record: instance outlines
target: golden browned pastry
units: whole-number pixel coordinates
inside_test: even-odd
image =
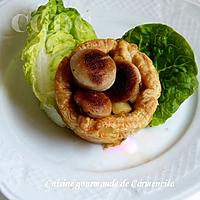
[[[100,118],[94,118],[84,114],[79,111],[78,106],[74,100],[74,93],[73,84],[74,84],[70,67],[70,58],[65,58],[60,64],[56,75],[55,82],[56,99],[58,106],[66,125],[82,138],[95,143],[99,143],[116,145],[138,130],[147,126],[151,120],[154,113],[158,105],[158,101],[161,91],[161,87],[158,74],[151,60],[143,53],[139,52],[138,47],[123,40],[105,39],[98,39],[96,40],[90,41],[80,45],[75,51],[73,55],[77,52],[84,49],[96,49],[110,55],[115,62],[127,62],[138,69],[141,76],[143,88],[139,93],[134,104],[128,104],[133,108],[129,113],[121,112],[118,114],[112,114],[106,117]]]

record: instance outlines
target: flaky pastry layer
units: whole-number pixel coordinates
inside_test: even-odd
[[[158,105],[158,99],[161,93],[161,87],[158,74],[152,62],[148,56],[140,52],[135,44],[130,44],[124,40],[104,39],[99,39],[91,41],[82,44],[76,49],[74,53],[82,49],[97,49],[106,53],[110,53],[115,61],[127,61],[132,63],[139,69],[142,79],[142,84],[146,87],[139,95],[134,105],[133,112],[129,113],[123,113],[116,115],[112,115],[99,119],[95,119],[82,115],[78,110],[73,100],[73,93],[70,84],[72,80],[72,76],[70,69],[69,58],[64,58],[60,64],[55,77],[55,90],[58,107],[67,126],[75,133],[84,139],[91,142],[115,145],[119,143],[138,130],[145,127],[149,124]]]

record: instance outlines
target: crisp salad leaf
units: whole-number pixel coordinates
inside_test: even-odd
[[[54,83],[55,75],[58,66],[62,59],[70,54],[76,46],[83,42],[97,38],[96,35],[91,25],[81,18],[81,17],[77,10],[73,8],[65,8],[63,4],[62,0],[50,0],[47,4],[39,7],[38,10],[32,13],[29,25],[28,24],[27,30],[28,34],[26,43],[22,53],[22,59],[24,62],[23,68],[26,79],[31,83],[34,93],[41,103],[41,108],[45,110],[52,120],[61,126],[64,125],[62,119],[57,111],[54,89]]]
[[[179,107],[188,97],[194,93],[198,86],[197,74],[198,72],[197,66],[195,62],[194,54],[190,46],[186,40],[178,33],[170,27],[166,25],[160,24],[143,24],[145,25],[138,26],[132,29],[125,34],[123,38],[129,42],[137,44],[139,48],[139,50],[147,54],[152,60],[158,72],[161,83],[162,89],[161,97],[159,99],[159,105],[156,111],[150,124],[150,126],[156,126],[162,124],[176,112]]]

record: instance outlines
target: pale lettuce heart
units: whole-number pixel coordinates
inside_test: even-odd
[[[41,104],[41,108],[45,110],[47,114],[54,122],[60,126],[65,126],[65,125],[58,111],[56,102],[55,98],[54,83],[55,75],[59,64],[64,57],[69,55],[73,51],[76,46],[83,42],[97,38],[96,35],[91,25],[81,18],[81,17],[77,10],[73,8],[65,8],[63,4],[62,0],[50,0],[47,4],[39,7],[37,11],[33,12],[31,16],[30,22],[27,28],[27,40],[24,48],[22,52],[22,59],[24,62],[23,70],[26,78],[32,86],[33,91],[36,96],[39,100]]]

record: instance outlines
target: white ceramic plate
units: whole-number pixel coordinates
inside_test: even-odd
[[[105,150],[99,145],[91,144],[82,140],[69,131],[58,127],[51,122],[39,107],[38,102],[24,78],[22,70],[22,64],[19,57],[25,41],[25,33],[14,31],[11,26],[13,17],[19,14],[28,14],[46,1],[32,0],[27,1],[15,0],[10,1],[0,0],[0,106],[0,189],[10,200],[34,200],[46,199],[50,200],[79,199],[118,199],[161,199],[182,199],[198,188],[200,179],[200,137],[199,133],[200,127],[200,112],[199,91],[187,100],[179,109],[177,113],[162,126],[153,128],[145,128],[136,135],[127,139],[121,146]],[[129,29],[142,23],[157,22],[165,23],[173,27],[189,41],[195,52],[197,63],[200,64],[200,33],[200,3],[196,0],[114,0],[72,0],[65,2],[66,6],[75,7],[81,12],[82,16],[92,24],[100,38],[114,37],[119,38]],[[124,181],[130,184],[142,181],[169,181],[174,182],[174,187],[140,187],[136,185],[124,187],[83,187],[79,190],[65,187],[51,187],[54,181],[114,181]]]

